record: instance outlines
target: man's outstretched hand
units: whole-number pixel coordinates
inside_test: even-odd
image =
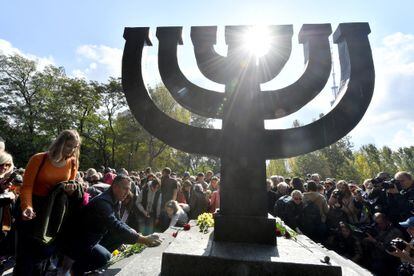
[[[144,236],[140,236],[138,240],[138,243],[141,243],[149,247],[153,247],[158,246],[160,245],[162,241],[160,239],[158,235],[152,234],[153,235]]]

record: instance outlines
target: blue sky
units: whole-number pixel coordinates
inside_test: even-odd
[[[119,75],[121,67],[120,62],[124,41],[122,37],[123,28],[127,26],[150,26],[154,34],[156,26],[184,26],[184,46],[180,46],[179,56],[180,66],[190,80],[202,86],[219,90],[223,88],[204,79],[196,66],[189,38],[189,27],[196,25],[218,25],[222,35],[222,27],[226,25],[249,24],[294,24],[293,52],[285,68],[276,80],[264,85],[268,89],[288,85],[299,77],[303,68],[303,51],[297,40],[298,29],[305,23],[331,23],[334,31],[341,22],[369,22],[372,32],[369,37],[373,51],[376,70],[376,86],[373,101],[365,117],[351,134],[353,142],[358,146],[367,143],[374,143],[379,146],[388,145],[394,148],[412,145],[414,140],[414,110],[413,106],[414,72],[414,20],[412,14],[414,7],[414,1],[293,1],[223,1],[109,1],[105,0],[63,1],[2,1],[0,21],[0,51],[7,54],[18,53],[30,58],[36,59],[42,64],[51,63],[58,66],[64,66],[68,75],[95,80],[105,81],[109,75]],[[267,123],[267,127],[289,127],[294,118],[304,123],[309,123],[322,112],[327,113],[329,108],[331,79],[322,93],[306,107],[287,118]],[[147,53],[147,79],[150,84],[160,80],[156,69],[156,39],[153,37],[154,45]],[[218,50],[224,50],[224,45],[218,45]],[[223,38],[217,40],[223,44]]]

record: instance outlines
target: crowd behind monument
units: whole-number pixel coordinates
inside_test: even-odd
[[[218,172],[206,171],[192,175],[188,172],[175,172],[167,167],[158,172],[149,167],[141,171],[127,171],[124,167],[117,170],[108,167],[94,168],[79,172],[79,152],[81,141],[77,132],[73,130],[66,130],[59,135],[46,152],[33,155],[25,168],[14,168],[12,156],[5,151],[4,144],[0,142],[0,221],[1,225],[0,240],[0,262],[5,263],[11,259],[16,262],[14,275],[36,275],[41,272],[53,271],[59,275],[80,275],[104,266],[111,257],[111,252],[125,244],[141,243],[150,246],[157,246],[160,242],[154,232],[162,232],[171,227],[181,227],[204,212],[215,213],[220,207],[220,176]],[[331,178],[322,179],[316,172],[305,177],[272,176],[267,180],[268,212],[281,218],[289,227],[349,259],[365,267],[377,275],[413,275],[414,247],[411,240],[414,235],[414,182],[410,172],[379,172],[377,176],[360,183],[354,181]]]

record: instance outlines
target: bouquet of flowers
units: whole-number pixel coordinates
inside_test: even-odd
[[[132,255],[137,254],[143,251],[146,247],[145,245],[136,243],[137,244],[129,245],[122,245],[120,248],[113,251],[112,254],[111,258],[109,262],[109,265],[111,265],[119,261]]]
[[[212,213],[204,213],[200,215],[199,215],[197,219],[197,225],[199,226],[200,230],[200,232],[207,233],[209,228],[214,226],[214,222],[213,215]]]
[[[297,233],[293,230],[284,224],[284,222],[278,217],[276,217],[276,235],[280,237],[283,236],[288,239],[292,238],[295,239],[296,239]]]

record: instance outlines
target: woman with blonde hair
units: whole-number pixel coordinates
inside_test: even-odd
[[[14,169],[13,160],[12,156],[8,153],[4,151],[0,151],[0,256],[6,256],[10,255],[14,246],[14,236],[9,234],[12,233],[12,210],[15,204],[17,196],[12,187],[13,178],[11,175]]]
[[[34,267],[49,257],[50,253],[47,247],[37,241],[33,234],[37,222],[36,217],[40,216],[45,202],[47,202],[49,194],[53,191],[57,184],[65,181],[74,180],[77,174],[79,161],[81,138],[76,130],[63,130],[52,143],[47,152],[38,153],[31,157],[26,167],[23,180],[23,185],[21,189],[21,217],[18,222],[17,235],[16,258],[15,275],[33,275]],[[68,195],[72,194],[76,188],[75,184],[66,184],[63,189]]]
[[[355,205],[354,202],[354,198],[348,183],[343,180],[339,180],[336,186],[336,188],[340,191],[341,197],[340,204],[342,205],[342,209],[348,217],[348,221],[353,224],[358,223],[358,210]]]
[[[171,200],[166,203],[165,207],[168,217],[170,220],[169,226],[177,226],[181,227],[182,226],[188,222],[188,217],[186,213],[178,203],[178,202],[174,200]]]
[[[0,151],[0,179],[6,178],[13,170],[14,168],[13,160],[12,156],[8,153],[4,151]]]

